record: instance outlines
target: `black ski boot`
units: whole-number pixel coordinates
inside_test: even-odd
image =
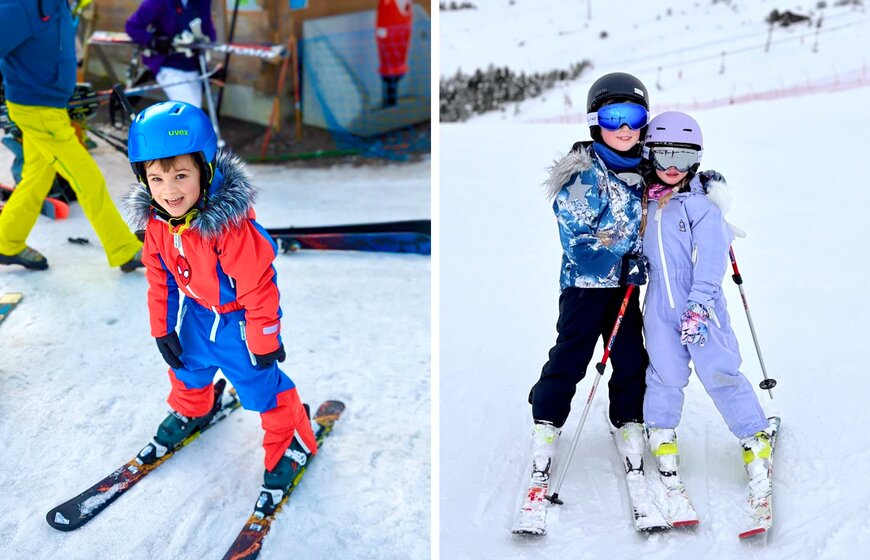
[[[300,438],[296,435],[275,467],[271,470],[264,470],[264,483],[255,509],[265,515],[271,514],[281,502],[292,486],[298,475],[304,468],[310,456],[310,452],[303,447]],[[308,404],[304,404],[306,415],[310,420],[310,412]]]
[[[161,458],[168,452],[174,450],[176,446],[189,436],[199,431],[210,422],[216,413],[221,407],[222,394],[226,384],[225,379],[219,379],[214,385],[214,402],[212,410],[204,416],[191,418],[185,416],[175,411],[171,412],[158,427],[157,433],[150,443],[138,453],[138,460],[143,464],[152,464]]]

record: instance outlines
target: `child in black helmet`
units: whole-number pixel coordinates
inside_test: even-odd
[[[593,142],[576,142],[571,151],[552,166],[545,185],[557,219],[563,249],[557,340],[529,397],[534,420],[533,447],[533,478],[547,479],[561,428],[567,419],[577,383],[583,379],[600,337],[607,343],[629,284],[640,285],[646,281],[639,232],[642,213],[643,184],[638,169],[641,159],[641,145],[649,118],[647,88],[636,77],[623,73],[612,73],[599,78],[590,88],[587,104],[587,117]],[[643,448],[643,401],[648,357],[643,345],[641,312],[636,291],[629,301],[611,353],[613,371],[609,383],[610,402],[609,419],[620,435],[616,438],[622,454],[631,458],[631,466],[639,469]],[[543,503],[527,512],[531,526],[544,517]]]

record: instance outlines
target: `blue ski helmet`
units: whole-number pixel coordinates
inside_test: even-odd
[[[189,154],[200,158],[204,172],[204,185],[210,184],[214,174],[213,166],[217,152],[217,139],[211,122],[206,114],[197,107],[183,102],[167,101],[150,106],[136,115],[131,123],[128,140],[128,157],[137,179],[147,186],[142,162]]]

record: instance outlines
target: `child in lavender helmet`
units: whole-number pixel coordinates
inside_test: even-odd
[[[716,172],[697,173],[703,149],[703,140],[699,124],[690,116],[679,112],[665,112],[650,122],[643,149],[645,176],[648,189],[644,200],[646,208],[642,230],[644,255],[648,260],[649,278],[643,317],[645,339],[650,361],[646,374],[646,390],[643,409],[652,454],[656,458],[662,479],[669,491],[686,495],[677,471],[678,451],[675,430],[679,423],[692,360],[697,375],[731,431],[741,441],[747,471],[754,480],[756,473],[766,473],[771,449],[767,431],[768,422],[750,383],[739,370],[741,359],[736,338],[729,321],[722,285],[733,235],[724,218],[727,191],[724,179]],[[697,516],[687,499],[679,510],[666,512],[672,524],[687,525],[697,523]]]

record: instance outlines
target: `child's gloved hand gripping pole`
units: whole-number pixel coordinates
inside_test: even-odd
[[[612,331],[605,349],[604,355],[599,363],[595,366],[598,373],[594,381],[593,385],[582,414],[579,425],[574,435],[565,463],[560,469],[559,475],[555,485],[554,491],[550,495],[546,495],[545,498],[552,503],[562,505],[563,501],[559,499],[558,494],[565,477],[567,470],[578,443],[580,434],[587,418],[593,398],[600,380],[603,376],[606,364],[616,338],[617,333],[622,321],[629,301],[636,286],[631,283],[627,289]]]
[[[733,272],[732,278],[737,285],[739,289],[757,354],[764,378],[764,380],[760,382],[759,387],[764,390],[767,390],[772,400],[772,389],[777,383],[775,379],[768,377],[751,315],[743,286],[743,281],[737,265],[736,259],[733,248],[729,248],[729,256],[731,261]]]

